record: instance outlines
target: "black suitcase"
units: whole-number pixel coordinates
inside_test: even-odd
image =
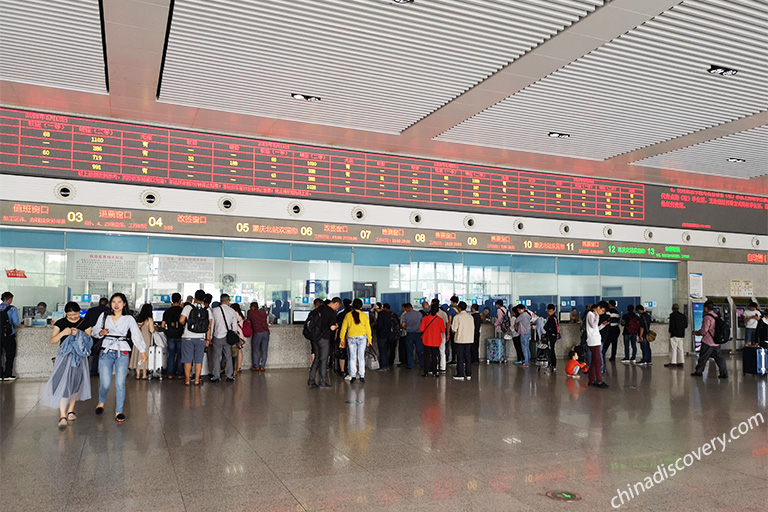
[[[765,375],[768,371],[768,350],[762,348],[750,347],[744,347],[742,352],[743,362],[743,370],[744,374]]]

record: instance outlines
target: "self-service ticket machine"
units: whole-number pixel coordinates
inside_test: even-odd
[[[746,335],[746,328],[743,314],[748,308],[749,303],[754,299],[750,297],[731,297],[735,314],[735,319],[736,319],[734,331],[734,340],[736,345],[735,349],[740,350],[744,348]]]
[[[734,309],[730,297],[707,297],[707,299],[713,302],[714,312],[726,322],[732,333],[732,339],[728,343],[721,345],[723,351],[732,353],[735,349],[736,344],[734,328]],[[744,343],[742,339],[742,348]]]

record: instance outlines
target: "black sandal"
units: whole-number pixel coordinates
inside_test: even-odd
[[[115,416],[115,420],[120,423],[125,421],[126,418],[124,414],[123,413],[119,413]]]
[[[96,415],[100,415],[103,414],[104,410],[104,407],[100,406],[98,406],[97,408],[96,406],[95,413]]]

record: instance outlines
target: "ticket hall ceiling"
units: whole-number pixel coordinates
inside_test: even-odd
[[[641,182],[768,195],[768,3],[761,0],[402,0],[237,0],[3,0],[0,10],[0,104],[5,106],[377,152]]]

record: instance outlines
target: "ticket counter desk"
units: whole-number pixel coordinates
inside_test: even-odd
[[[53,327],[27,327],[19,330],[17,337],[16,375],[20,378],[49,378],[53,365],[52,359],[57,353],[59,345],[51,345],[49,341]],[[294,368],[308,368],[310,364],[310,351],[309,342],[302,336],[302,325],[271,325],[270,330],[270,341],[267,365],[268,369]],[[556,345],[557,358],[562,360],[567,358],[568,352],[573,345],[580,341],[580,324],[561,324],[562,339]],[[653,329],[659,337],[652,343],[653,356],[667,356],[669,348],[668,326],[664,324],[654,324]],[[493,324],[483,324],[481,329],[480,356],[481,363],[485,361],[485,339],[493,336]],[[251,365],[251,345],[249,341],[245,347],[243,368],[248,369]],[[624,355],[623,339],[620,335],[617,347],[617,362]],[[516,360],[514,346],[510,339],[507,347],[509,361]]]

